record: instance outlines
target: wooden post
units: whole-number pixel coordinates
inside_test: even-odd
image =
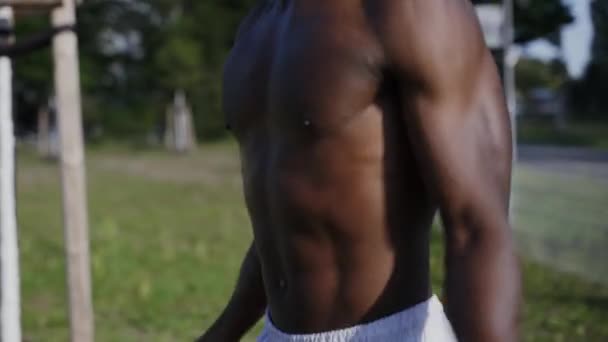
[[[10,58],[0,57],[0,223],[1,293],[1,341],[21,341],[20,304],[19,258],[18,247],[15,194],[15,141],[13,129],[12,112],[12,71]],[[12,26],[13,10],[9,7],[0,7],[0,19],[5,25]],[[0,41],[4,39],[7,44],[11,37],[0,37]]]
[[[181,90],[175,91],[173,109],[174,113],[175,137],[175,150],[180,153],[188,151],[190,147],[188,134],[189,132],[187,107],[185,98],[185,94]]]
[[[181,153],[192,151],[196,148],[197,142],[191,108],[188,104],[185,93],[181,90],[177,90],[174,95],[174,99],[167,112],[167,123],[165,139],[170,141],[169,145],[170,149],[176,152]]]
[[[65,31],[54,38],[53,45],[55,68],[55,84],[57,99],[57,114],[60,137],[60,159],[63,188],[64,225],[67,265],[67,276],[69,301],[71,342],[92,342],[94,338],[94,325],[91,284],[87,204],[82,122],[77,38],[74,32]],[[74,0],[63,0],[62,5],[53,10],[52,21],[54,26],[74,24],[76,20]]]
[[[165,118],[164,144],[168,151],[175,151],[175,144],[174,113],[173,105],[169,104],[166,109]]]

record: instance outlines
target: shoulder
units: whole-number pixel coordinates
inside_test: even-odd
[[[474,8],[470,0],[366,0],[366,10],[371,17],[375,24],[384,29],[396,29],[400,28],[404,29],[416,27],[422,27],[429,30],[436,29],[445,29],[451,24],[457,24],[460,26],[467,26],[467,24],[477,26],[477,19]]]
[[[440,74],[446,77],[455,77],[459,72],[466,73],[471,68],[477,66],[486,58],[488,53],[474,8],[469,0],[369,0],[367,8],[368,16],[379,41],[383,45],[387,61],[392,68],[407,72],[419,74]]]

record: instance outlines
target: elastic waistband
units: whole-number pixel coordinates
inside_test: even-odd
[[[444,316],[443,306],[437,297],[433,296],[428,300],[424,302],[400,312],[379,320],[366,324],[358,325],[353,327],[324,333],[292,335],[283,332],[276,328],[272,322],[269,314],[266,315],[264,332],[261,340],[287,342],[343,342],[355,340],[378,340],[382,336],[398,334],[407,340],[407,336],[420,336],[423,332],[428,319],[438,315]]]

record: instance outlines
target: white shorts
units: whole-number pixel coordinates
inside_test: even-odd
[[[437,297],[433,297],[425,302],[380,320],[369,323],[331,332],[301,335],[290,335],[282,332],[273,325],[269,316],[266,316],[264,329],[257,342],[360,342],[364,341],[401,342],[453,342],[458,341],[444,312],[442,304]]]

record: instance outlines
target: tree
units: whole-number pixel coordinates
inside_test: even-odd
[[[171,75],[161,87],[166,95],[172,97],[176,88],[184,89],[188,97],[192,101],[194,118],[198,133],[204,138],[214,138],[225,134],[223,117],[221,111],[221,98],[222,66],[232,44],[238,24],[255,0],[218,0],[196,1],[189,0],[175,1],[158,0],[153,6],[158,13],[170,13],[161,25],[162,46],[171,47],[168,51],[159,52],[155,61],[155,68],[160,74]]]
[[[593,61],[604,65],[608,65],[608,0],[594,0],[591,4],[592,21],[594,26],[595,33],[592,48]]]
[[[571,14],[570,9],[559,0],[515,0],[515,18],[516,34],[515,39],[517,43],[525,43],[540,38],[547,38],[555,44],[559,44],[559,34],[562,26],[571,23],[574,19]]]
[[[208,93],[207,88],[214,88],[217,80],[208,78],[209,69],[214,69],[218,65],[206,65],[207,55],[217,53],[208,48],[208,43],[228,30],[213,30],[201,39],[194,27],[203,26],[200,31],[208,26],[195,21],[197,14],[187,10],[185,16],[173,20],[165,14],[178,3],[190,6],[187,1],[147,0],[87,0],[79,9],[79,38],[81,58],[81,73],[83,92],[83,106],[86,126],[114,137],[125,137],[142,136],[154,129],[162,119],[167,104],[171,98],[176,87],[184,88],[195,98],[215,103],[216,93],[210,98],[199,95]],[[16,61],[17,97],[21,99],[18,118],[29,118],[23,126],[33,127],[35,113],[39,105],[45,102],[52,91],[52,66],[47,50]],[[19,19],[17,36],[24,36],[49,26],[46,15]],[[211,9],[206,17],[217,16],[216,22],[233,22],[218,14],[217,9]],[[198,108],[218,108],[201,104]],[[228,44],[223,44],[220,49],[226,52]],[[235,6],[231,1],[226,6]]]
[[[607,118],[608,104],[605,88],[608,83],[608,0],[594,0],[591,4],[592,21],[594,28],[594,37],[592,47],[592,59],[585,72],[583,79],[573,83],[570,99],[573,106],[582,114],[590,114]]]
[[[15,107],[19,115],[16,115],[15,122],[17,131],[20,135],[26,133],[35,125],[39,105],[46,102],[51,92],[53,75],[49,49],[42,49],[20,57],[14,60],[15,75],[14,79]],[[44,17],[33,17],[32,20],[23,21],[17,20],[17,40],[20,37],[27,37],[36,32],[47,30],[49,26],[49,20]]]
[[[565,84],[568,79],[568,76],[566,68],[563,62],[557,59],[550,62],[546,62],[536,59],[525,58],[520,60],[516,67],[517,81],[517,87],[521,93],[525,95],[530,93],[531,90],[542,88],[558,91]]]
[[[515,0],[514,5],[515,31],[515,39],[517,43],[525,43],[540,38],[546,38],[558,44],[557,36],[559,36],[560,28],[564,25],[572,22],[573,18],[568,7],[563,4],[560,0]],[[494,3],[502,3],[502,0],[473,0],[473,4]]]

